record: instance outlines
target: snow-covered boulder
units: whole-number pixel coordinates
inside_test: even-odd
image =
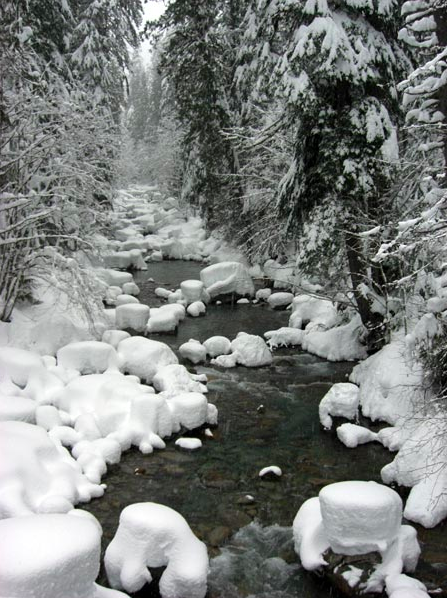
[[[331,388],[324,396],[320,402],[319,407],[319,416],[321,425],[326,429],[331,429],[333,421],[331,417],[343,417],[350,420],[354,420],[358,418],[359,397],[359,388],[355,384],[349,383],[336,383]]]
[[[183,297],[186,301],[188,305],[194,302],[198,301],[202,301],[202,295],[204,287],[204,283],[200,280],[186,280],[181,282],[180,287]]]
[[[201,315],[206,313],[206,308],[205,304],[201,301],[195,301],[188,306],[186,312],[187,310],[188,315],[195,317],[201,316]]]
[[[247,268],[242,264],[238,262],[221,262],[207,267],[201,270],[200,277],[211,298],[224,294],[234,293],[243,296],[253,296],[255,291],[253,282]]]
[[[186,315],[186,311],[185,306],[179,303],[173,303],[171,304],[164,305],[159,308],[165,312],[169,312],[175,314],[176,319],[178,323],[184,319],[185,319]]]
[[[378,435],[367,428],[355,424],[345,423],[338,427],[336,431],[338,439],[347,447],[350,448],[356,448],[358,445],[368,443],[377,440]]]
[[[274,349],[278,347],[295,346],[300,346],[302,342],[304,331],[300,329],[293,328],[287,327],[282,327],[277,330],[267,331],[264,335],[267,340],[267,343],[270,349]]]
[[[100,486],[92,483],[82,474],[81,469],[66,450],[54,443],[43,428],[23,422],[0,422],[0,452],[2,456],[0,463],[0,518],[17,517],[34,513],[59,512],[68,512],[77,503],[87,501],[94,497],[102,496],[104,489]]]
[[[159,587],[162,598],[204,598],[207,590],[208,557],[205,545],[195,537],[184,518],[180,514],[166,506],[153,503],[137,503],[127,507],[122,511],[118,529],[105,554],[105,565],[108,579],[112,587],[132,592],[136,592],[152,579],[149,568],[167,566],[160,579]]]
[[[35,400],[19,396],[9,396],[0,394],[0,421],[19,421],[31,423],[35,423],[35,417],[37,405]]]
[[[147,325],[146,330],[148,334],[170,332],[172,332],[176,330],[178,323],[178,319],[176,315],[173,311],[160,308],[151,308],[150,315]]]
[[[21,387],[26,386],[31,373],[38,371],[43,368],[43,362],[41,356],[36,353],[12,347],[0,347],[0,379],[9,379],[15,384]]]
[[[349,361],[365,359],[367,356],[367,350],[365,345],[362,341],[364,329],[359,316],[355,316],[349,323],[340,326],[336,326],[328,330],[320,329],[320,324],[314,329],[310,323],[306,328],[302,341],[302,348],[309,352],[331,361]]]
[[[134,336],[121,341],[118,346],[118,354],[120,365],[120,369],[124,372],[135,375],[149,383],[160,368],[167,365],[178,363],[178,359],[169,347],[164,343],[138,336]]]
[[[201,363],[205,361],[207,352],[205,347],[198,341],[194,339],[191,339],[187,342],[182,344],[179,348],[179,352],[182,357],[190,361],[195,364]]]
[[[101,373],[109,369],[116,369],[118,364],[118,359],[114,347],[107,343],[96,341],[83,341],[68,344],[57,351],[57,359],[58,365],[68,369],[79,371],[82,374]]]
[[[323,526],[331,548],[335,553],[350,555],[363,554],[375,551],[383,553],[394,543],[400,532],[402,516],[402,501],[400,497],[394,490],[372,481],[348,481],[331,484],[324,487],[320,492],[319,497]]]
[[[326,330],[335,326],[338,322],[338,316],[337,311],[333,303],[328,300],[316,298],[309,295],[298,295],[293,299],[292,306],[292,313],[289,320],[289,326],[296,328],[305,328],[310,322],[315,327]]]
[[[145,331],[150,314],[150,310],[149,306],[141,304],[124,304],[126,305],[121,305],[116,308],[116,327],[119,329],[131,329],[139,332],[143,332]]]
[[[136,296],[140,294],[140,289],[136,283],[132,282],[127,282],[122,285],[122,292],[125,294],[129,295]]]
[[[175,446],[186,451],[193,451],[198,449],[202,447],[202,441],[197,438],[188,437],[186,438],[180,438],[175,441]]]
[[[275,288],[290,288],[294,283],[296,279],[294,274],[295,268],[295,262],[283,263],[277,260],[269,259],[264,263],[263,268],[265,275],[272,280]]]
[[[172,414],[174,431],[178,431],[182,427],[191,430],[199,427],[207,422],[208,408],[207,398],[202,393],[196,392],[183,392],[172,396],[168,400],[168,404]]]
[[[231,341],[227,337],[221,336],[213,336],[204,341],[203,345],[205,348],[208,355],[212,358],[222,355],[228,355],[231,351]]]
[[[131,336],[128,332],[120,330],[106,330],[103,334],[101,339],[103,343],[107,343],[116,349],[119,343],[126,338],[128,338]]]
[[[122,287],[126,283],[133,282],[133,277],[131,273],[127,272],[121,272],[111,269],[96,269],[95,272],[99,278],[105,281],[108,285]]]
[[[12,518],[0,521],[0,598],[67,598],[68,594],[72,598],[125,598],[126,594],[101,587],[94,583],[99,572],[101,540],[101,530],[97,521],[87,513],[79,512],[79,515],[71,514],[43,514]]]
[[[269,295],[267,299],[267,304],[274,309],[283,309],[289,306],[292,302],[294,298],[293,293],[287,292],[276,292]]]
[[[269,288],[264,288],[257,290],[255,296],[256,300],[261,301],[267,301],[270,296],[271,296],[272,292],[273,291]]]
[[[138,304],[139,302],[137,298],[132,295],[125,294],[121,294],[116,297],[115,304],[117,307],[121,305],[132,304]]]
[[[184,392],[194,392],[207,393],[207,388],[200,380],[195,379],[198,377],[189,373],[187,369],[183,365],[177,364],[171,364],[159,369],[153,379],[153,384],[155,389],[163,393],[164,396],[169,398],[177,394]]]
[[[163,299],[168,299],[169,297],[172,293],[172,291],[163,287],[157,287],[154,292],[155,292],[155,295]]]
[[[293,521],[293,532],[295,552],[299,555],[302,566],[307,570],[314,570],[319,569],[327,564],[323,557],[323,553],[329,548],[329,542],[325,533],[322,520],[319,497],[314,497],[307,500],[303,503]]]
[[[241,332],[237,336],[231,343],[232,352],[237,354],[237,361],[238,363],[247,367],[258,367],[268,365],[272,362],[272,354],[262,337]]]

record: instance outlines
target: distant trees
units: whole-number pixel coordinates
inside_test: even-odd
[[[27,290],[47,247],[52,246],[62,253],[84,246],[92,233],[105,223],[103,200],[111,197],[113,165],[119,144],[118,107],[123,96],[122,85],[129,42],[136,42],[136,20],[141,9],[138,1],[131,0],[112,3],[75,0],[69,2],[7,1],[0,8],[1,93],[0,98],[1,156],[0,175],[0,319],[7,321],[17,300]],[[101,77],[101,72],[109,62],[113,63],[113,75]]]

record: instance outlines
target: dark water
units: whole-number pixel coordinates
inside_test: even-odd
[[[193,453],[180,452],[169,439],[166,449],[146,456],[134,450],[125,453],[120,464],[111,468],[103,480],[108,486],[105,496],[85,506],[100,520],[104,530],[104,547],[108,544],[116,531],[120,511],[129,504],[144,501],[160,502],[174,508],[186,518],[194,532],[206,543],[212,560],[209,581],[209,597],[238,598],[245,596],[260,598],[324,598],[333,594],[301,569],[294,554],[290,526],[300,505],[328,483],[351,479],[380,481],[380,468],[392,458],[380,445],[370,444],[351,450],[343,446],[332,433],[321,431],[318,419],[318,403],[334,382],[345,381],[353,366],[352,362],[333,364],[294,349],[276,351],[271,367],[256,369],[239,367],[226,370],[205,366],[188,369],[208,375],[208,400],[219,408],[219,426],[213,430],[214,438],[207,438],[202,431],[193,433],[201,438],[204,447]],[[175,335],[153,335],[175,349],[191,337],[202,341],[212,335],[223,334],[232,339],[240,330],[258,334],[287,324],[288,312],[275,312],[264,306],[242,305],[209,306],[205,318],[186,318]],[[141,300],[153,306],[160,303],[152,292],[162,281],[168,283],[167,288],[176,288],[183,279],[197,278],[201,266],[189,262],[165,262],[150,266],[150,271],[135,278],[142,289]],[[436,562],[444,555],[442,533],[434,537],[426,533],[426,546]],[[278,464],[284,475],[276,480],[261,480],[258,475],[260,468]],[[137,596],[152,596],[151,590],[145,588]],[[155,283],[143,283],[149,277],[154,277]]]

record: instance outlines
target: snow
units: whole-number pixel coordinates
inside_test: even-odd
[[[183,297],[186,301],[188,305],[195,302],[202,300],[202,296],[204,287],[204,283],[199,280],[186,280],[180,283],[180,287]]]
[[[356,448],[358,445],[368,443],[377,440],[378,435],[367,428],[353,424],[345,423],[338,427],[336,431],[338,439],[348,448]]]
[[[17,517],[0,521],[0,568],[1,586],[0,593],[3,598],[66,598],[68,590],[71,598],[125,598],[125,594],[97,586],[94,582],[99,572],[101,533],[99,524],[91,517],[57,514],[40,514],[26,517]]]
[[[171,332],[175,331],[178,325],[178,318],[174,311],[163,309],[170,306],[164,306],[160,308],[152,308],[150,312],[150,316],[147,323],[146,332],[150,334],[154,333]]]
[[[329,547],[329,542],[325,534],[321,515],[320,502],[318,497],[314,497],[304,502],[298,511],[293,522],[293,535],[295,552],[299,555],[302,565],[305,569],[310,571],[318,569],[327,564],[322,555]]]
[[[272,294],[272,290],[269,288],[258,289],[255,294],[256,300],[261,301],[267,301],[271,294]]]
[[[205,348],[208,355],[212,358],[222,355],[228,355],[231,351],[231,341],[227,337],[221,336],[213,336],[204,341],[203,345]]]
[[[359,388],[355,384],[349,383],[336,383],[331,388],[324,396],[320,402],[319,407],[319,416],[321,425],[328,430],[332,428],[332,417],[343,417],[350,420],[358,419],[359,393]]]
[[[0,379],[9,378],[15,384],[21,387],[26,386],[31,373],[37,371],[43,367],[43,362],[40,356],[35,353],[21,349],[10,347],[0,347]]]
[[[310,296],[311,295],[298,295],[293,299],[292,306],[292,313],[289,322],[289,326],[295,328],[304,328],[310,323],[319,329],[327,330],[333,327],[338,323],[339,319],[336,308],[331,301]]]
[[[258,367],[268,365],[272,362],[272,355],[268,347],[262,337],[241,332],[237,336],[231,343],[231,348],[232,352],[237,354],[237,363],[249,367]]]
[[[300,346],[303,339],[304,331],[299,329],[287,327],[281,327],[280,329],[268,331],[263,335],[267,340],[267,344],[272,350],[279,347],[294,346]]]
[[[351,555],[362,554],[375,551],[385,552],[397,538],[401,527],[402,511],[402,500],[394,490],[375,482],[351,481],[329,484],[321,490],[319,496],[321,514],[325,532],[331,548],[335,553]]]
[[[76,370],[82,374],[101,373],[107,370],[117,368],[118,361],[118,357],[114,347],[107,343],[96,341],[82,341],[68,344],[57,351],[57,364],[67,369]]]
[[[150,313],[150,309],[147,305],[139,304],[125,304],[117,307],[115,312],[116,318],[116,327],[119,329],[132,329],[138,332],[144,332],[146,328]]]
[[[202,393],[196,392],[183,392],[172,396],[168,400],[168,405],[172,415],[173,427],[173,431],[178,431],[182,427],[191,430],[199,427],[208,422],[208,405],[206,397]]]
[[[288,307],[293,301],[294,297],[293,293],[285,292],[277,292],[269,295],[267,299],[267,304],[274,309],[278,309]]]
[[[347,324],[326,330],[317,329],[307,327],[303,336],[302,343],[302,349],[330,361],[350,361],[363,359],[367,357],[367,352],[366,347],[361,341],[364,330],[359,316],[356,316]]]
[[[31,423],[35,423],[36,409],[36,402],[31,399],[18,396],[7,396],[0,393],[0,421],[21,421]]]
[[[172,364],[161,368],[158,370],[153,379],[154,388],[160,392],[163,392],[163,396],[170,397],[185,391],[206,393],[207,389],[205,385],[197,379],[194,375],[190,374],[184,366],[179,364]]]
[[[206,313],[206,308],[205,304],[201,301],[195,301],[188,306],[186,312],[187,310],[188,315],[195,317],[201,316],[201,315]]]
[[[128,332],[119,330],[106,330],[103,334],[101,340],[103,343],[107,343],[116,349],[119,343],[126,338],[130,338],[130,334]]]
[[[132,282],[127,282],[122,285],[122,292],[125,294],[129,295],[136,296],[140,294],[140,289],[136,283]]]
[[[160,368],[166,365],[178,363],[178,359],[169,347],[164,343],[138,336],[134,336],[121,341],[118,346],[118,355],[121,371],[135,375],[149,383]]]
[[[258,476],[262,478],[263,477],[267,474],[271,473],[278,477],[282,476],[282,471],[280,467],[273,465],[272,466],[268,466],[261,469],[259,472]]]
[[[242,296],[246,295],[253,296],[255,291],[253,282],[247,268],[242,264],[238,262],[221,262],[209,266],[201,270],[200,277],[207,291],[212,299],[219,295],[235,293]]]
[[[137,298],[131,295],[125,294],[121,294],[116,297],[115,304],[117,307],[121,305],[130,304],[138,304],[139,302]]]
[[[118,529],[105,554],[105,565],[108,579],[112,587],[135,593],[152,579],[149,568],[167,566],[160,579],[159,587],[162,598],[204,598],[207,590],[208,557],[205,545],[195,537],[184,518],[170,507],[150,502],[130,505],[122,511]]]
[[[176,440],[175,445],[182,449],[192,451],[192,450],[196,450],[202,447],[202,443],[200,439],[188,437],[189,438],[180,438]]]
[[[0,485],[2,489],[0,496],[0,518],[17,517],[34,513],[57,512],[68,512],[76,503],[88,501],[103,494],[104,490],[101,486],[92,483],[83,475],[79,466],[66,450],[53,442],[44,429],[27,422],[0,422],[0,449],[2,457],[0,464]]]
[[[203,345],[198,341],[194,339],[191,339],[187,342],[182,344],[179,348],[179,352],[182,357],[187,359],[194,364],[203,363],[206,359],[207,350],[204,345]]]

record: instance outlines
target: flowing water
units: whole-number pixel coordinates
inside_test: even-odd
[[[207,365],[188,369],[208,375],[208,400],[219,408],[219,426],[213,430],[213,439],[196,430],[204,445],[196,452],[182,452],[174,448],[174,440],[168,440],[166,449],[146,456],[133,449],[124,454],[120,463],[110,468],[103,481],[107,484],[106,495],[86,506],[98,518],[104,528],[104,547],[108,544],[116,530],[120,512],[128,504],[145,501],[159,502],[175,509],[184,516],[197,536],[207,544],[211,560],[208,594],[210,598],[322,598],[332,596],[331,591],[309,576],[299,565],[293,550],[291,523],[302,501],[318,494],[322,486],[332,482],[351,479],[380,481],[380,468],[390,460],[390,454],[379,445],[370,444],[351,450],[344,447],[332,433],[321,431],[318,419],[318,403],[334,382],[345,381],[353,367],[352,363],[331,363],[295,349],[282,349],[275,352],[272,366],[252,369],[241,367],[224,370]],[[174,349],[191,338],[202,341],[219,333],[232,338],[240,331],[262,335],[267,330],[287,325],[288,312],[274,311],[263,305],[210,305],[204,318],[185,318],[176,335],[153,335],[156,339],[167,343]],[[164,262],[149,265],[149,271],[135,277],[142,290],[139,300],[153,306],[161,304],[152,291],[163,282],[169,288],[177,288],[183,279],[197,278],[201,266],[190,262]],[[427,545],[435,562],[446,563],[442,531],[436,535],[424,532]],[[258,473],[261,467],[278,464],[284,476],[272,480],[260,479]],[[156,591],[150,587],[139,591],[138,597],[157,596]],[[146,282],[150,276],[155,282]]]

